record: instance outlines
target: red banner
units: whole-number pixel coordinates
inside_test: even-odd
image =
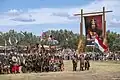
[[[92,16],[86,16],[84,17],[85,21],[85,25],[86,35],[87,40],[86,45],[94,45],[95,36],[98,35],[100,38],[102,35],[102,15],[96,15]]]

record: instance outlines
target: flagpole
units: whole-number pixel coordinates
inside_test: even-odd
[[[43,38],[43,29],[41,33],[40,44],[42,44]]]
[[[10,48],[12,51],[12,47],[11,38],[9,37]]]
[[[93,50],[93,55],[95,51],[94,52],[95,48],[95,43],[94,41]]]
[[[5,42],[5,55],[6,53],[6,47],[7,43],[6,45],[6,39]]]
[[[19,52],[18,49],[18,42],[20,41],[17,40],[17,36],[15,39],[16,39],[15,43],[16,41],[16,45],[15,45],[17,49],[17,54]]]

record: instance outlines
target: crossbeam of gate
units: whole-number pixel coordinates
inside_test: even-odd
[[[96,14],[103,14],[103,10],[102,12],[96,12],[88,13],[84,13],[81,15],[85,15]],[[74,16],[78,16],[82,14],[77,13],[75,14],[74,15]],[[105,13],[114,12],[112,11],[105,11]]]

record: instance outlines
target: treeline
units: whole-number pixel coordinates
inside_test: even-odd
[[[8,31],[10,32],[4,32],[6,33],[0,32],[0,46],[4,46],[5,45],[5,41],[8,46],[11,45],[26,45],[24,46],[31,44],[35,44],[37,43],[49,45],[49,40],[48,42],[49,35],[53,35],[52,36],[53,39],[58,41],[58,43],[52,45],[58,45],[64,48],[70,48],[77,49],[78,44],[79,40],[79,34],[76,34],[71,31],[63,30],[51,30],[44,32],[43,32],[42,36],[40,33],[40,36],[37,36],[30,32],[17,32],[13,30]],[[108,31],[107,34],[108,32],[108,44],[111,51],[113,51],[120,50],[120,38],[119,34],[116,34],[118,33]],[[87,51],[90,51],[90,49],[87,49]],[[85,36],[84,37],[85,39]]]
[[[23,31],[19,32],[19,33],[13,30],[8,31],[10,32],[4,32],[6,33],[0,32],[0,45],[3,46],[5,45],[5,40],[6,42],[6,43],[8,46],[13,45],[30,45],[28,44],[32,43],[30,44],[39,43],[39,36],[34,35],[30,32],[21,32]]]

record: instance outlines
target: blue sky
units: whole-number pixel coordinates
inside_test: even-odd
[[[56,30],[62,29],[66,29],[71,30],[76,33],[79,33],[79,17],[74,17],[73,14],[75,13],[79,13],[80,11],[80,9],[84,9],[84,12],[91,12],[98,11],[102,11],[102,7],[105,6],[107,10],[113,10],[113,12],[111,13],[107,13],[106,17],[107,25],[107,30],[109,30],[120,33],[120,26],[119,28],[120,22],[120,12],[118,11],[120,7],[120,1],[118,0],[0,0],[0,31],[1,31],[5,32],[11,30],[9,29],[14,29],[19,32],[22,30],[23,31],[27,31],[32,32],[37,35],[40,35],[42,31],[45,31],[53,29]]]
[[[1,6],[1,10],[3,11],[7,11],[9,9],[15,9],[13,8],[18,9],[22,9],[27,10],[29,8],[33,8],[31,9],[38,8],[59,8],[70,7],[74,7],[86,4],[90,3],[91,1],[95,1],[93,0],[74,0],[76,1],[70,0],[0,0]]]

